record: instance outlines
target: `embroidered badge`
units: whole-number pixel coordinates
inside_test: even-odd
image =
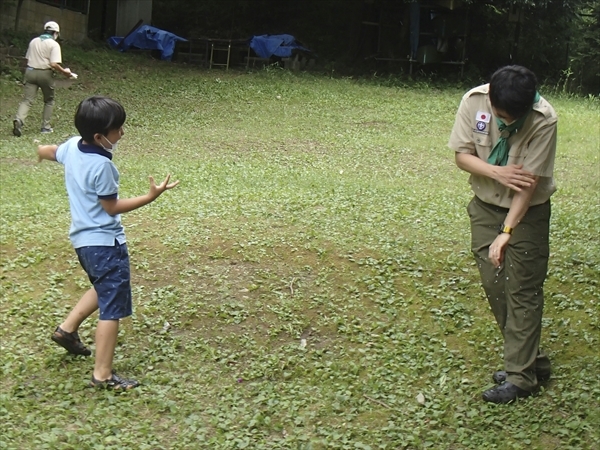
[[[486,123],[482,122],[483,121],[478,121],[476,125],[478,131],[484,131],[486,127]]]
[[[491,113],[483,111],[478,111],[476,114],[476,120],[479,122],[489,123],[491,119]]]

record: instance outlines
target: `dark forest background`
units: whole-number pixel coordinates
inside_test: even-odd
[[[542,82],[559,84],[566,90],[596,95],[600,94],[600,0],[518,0],[472,1],[432,0],[422,2],[420,44],[443,45],[447,60],[463,60],[463,46],[466,60],[464,71],[474,77],[486,78],[498,67],[507,64],[522,64],[534,70]],[[264,34],[290,34],[314,52],[318,66],[334,68],[339,73],[360,73],[407,70],[401,61],[410,55],[410,0],[200,0],[153,0],[153,25],[187,38],[200,37],[242,39]],[[440,21],[430,21],[432,13],[444,15],[447,42],[436,42],[432,36]],[[460,71],[459,66],[426,65],[422,69],[439,71],[450,76]]]

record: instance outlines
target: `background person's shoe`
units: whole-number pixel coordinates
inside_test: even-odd
[[[59,327],[57,327],[52,336],[51,339],[59,345],[66,349],[71,354],[87,356],[91,355],[91,351],[82,343],[78,335],[77,331],[70,333],[63,330]]]
[[[510,403],[518,398],[524,398],[532,395],[532,392],[524,390],[509,382],[504,383],[483,392],[482,396],[484,401],[500,404]]]
[[[17,137],[20,137],[22,134],[22,128],[23,124],[22,123],[19,119],[15,119],[13,122],[13,135]]]
[[[118,376],[113,369],[112,373],[111,378],[102,381],[96,379],[92,374],[91,380],[89,384],[90,387],[110,389],[117,391],[123,391],[127,390],[132,389],[140,385],[139,381],[132,379],[126,379]]]
[[[497,384],[501,384],[506,381],[507,377],[507,372],[503,370],[501,370],[493,373],[492,377],[493,381]],[[538,382],[545,382],[549,380],[551,376],[551,374],[549,373],[536,373],[536,376],[538,380]]]
[[[51,128],[41,128],[41,133],[45,134],[46,133],[53,133],[53,129]]]

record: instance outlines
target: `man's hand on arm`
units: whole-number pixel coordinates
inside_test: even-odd
[[[495,180],[505,186],[517,192],[530,187],[535,184],[535,176],[530,172],[522,169],[522,165],[516,165],[498,166],[492,165],[474,155],[467,153],[455,152],[455,160],[458,167],[472,174],[484,176]]]
[[[149,175],[150,189],[148,193],[144,195],[127,199],[100,199],[100,202],[103,208],[109,215],[114,216],[132,211],[150,203],[160,196],[164,191],[176,187],[179,183],[179,181],[169,183],[170,177],[170,173],[161,184],[157,186],[153,177]]]
[[[506,166],[492,166],[492,170],[495,176],[493,178],[503,185],[513,190],[518,192],[523,189],[527,189],[536,184],[536,178],[532,173],[522,169],[523,165],[508,165]]]

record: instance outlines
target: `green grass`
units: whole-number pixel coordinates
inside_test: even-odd
[[[559,190],[553,198],[550,263],[542,344],[553,360],[554,376],[538,396],[507,406],[489,405],[479,397],[491,384],[490,373],[502,366],[502,340],[485,300],[469,249],[469,225],[465,208],[471,196],[465,173],[456,168],[447,141],[464,87],[440,87],[423,81],[339,79],[270,69],[252,73],[209,71],[96,49],[84,54],[64,49],[69,65],[81,78],[69,87],[57,89],[53,136],[37,134],[42,105],[40,93],[20,140],[11,136],[11,125],[22,91],[9,75],[0,80],[0,233],[1,447],[9,449],[529,449],[591,449],[600,446],[599,271],[599,101],[545,93],[560,115],[556,176]],[[69,356],[49,340],[50,334],[89,285],[67,238],[70,219],[61,165],[35,162],[36,143],[58,143],[76,133],[71,120],[77,103],[90,94],[109,94],[123,103],[128,113],[124,136],[114,160],[122,175],[121,197],[136,196],[148,191],[148,174],[160,179],[170,172],[181,184],[151,205],[123,216],[131,254],[135,308],[133,317],[123,321],[114,365],[120,372],[143,381],[141,388],[122,395],[85,388],[94,359]],[[81,330],[83,341],[92,345],[95,316]]]

